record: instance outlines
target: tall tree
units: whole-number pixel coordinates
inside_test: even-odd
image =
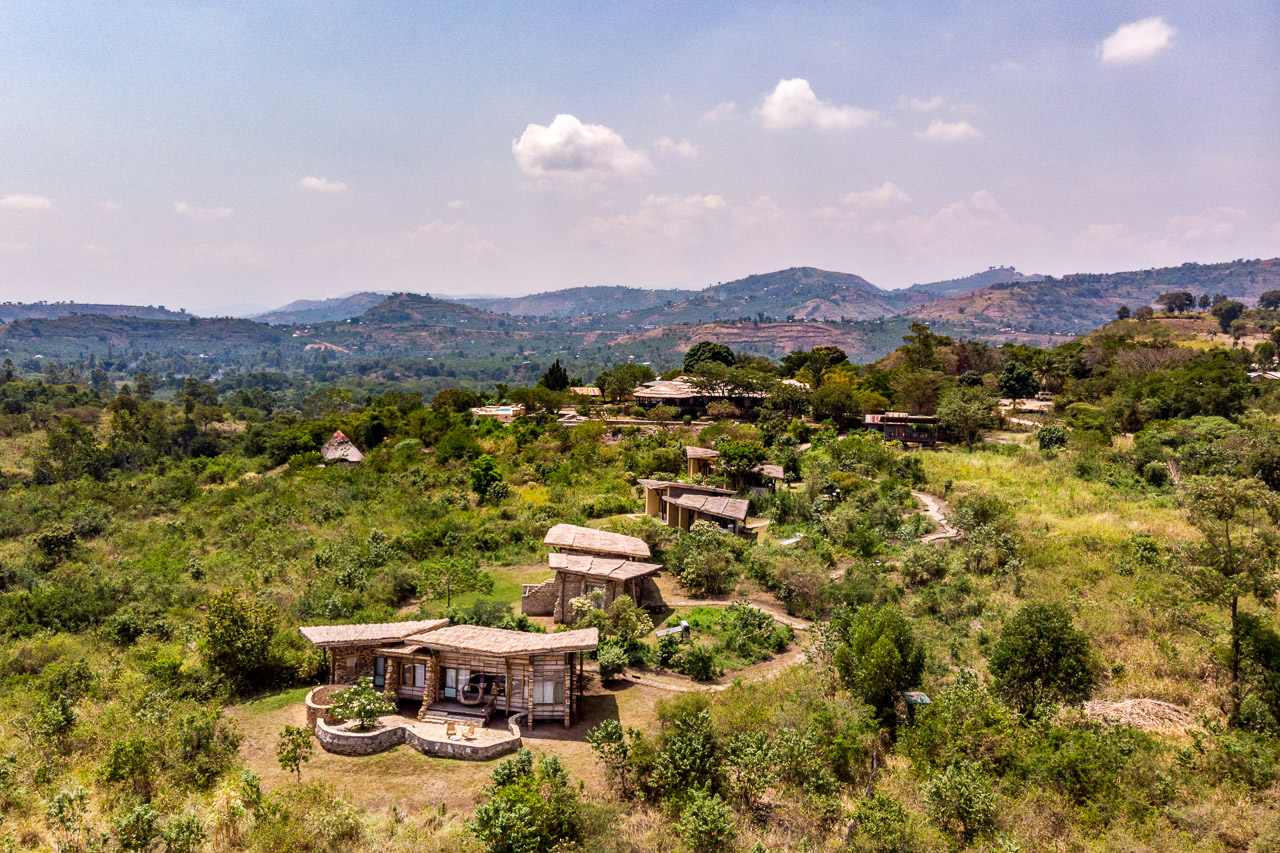
[[[1202,540],[1190,550],[1187,577],[1194,595],[1229,611],[1231,635],[1228,656],[1231,684],[1229,719],[1233,724],[1238,722],[1242,697],[1240,679],[1242,627],[1241,598],[1252,597],[1261,604],[1271,605],[1280,586],[1280,529],[1280,498],[1257,479],[1226,476],[1192,478],[1188,484],[1186,506],[1188,521],[1202,534]]]
[[[992,425],[994,408],[996,402],[991,392],[983,386],[963,386],[950,389],[943,394],[937,410],[940,428],[953,437],[965,442],[966,446],[972,451],[973,443],[981,436],[981,431]]]
[[[1088,699],[1096,685],[1089,637],[1072,626],[1070,613],[1064,605],[1034,602],[1025,606],[1009,619],[991,653],[989,664],[998,692],[1024,714],[1029,715],[1046,702],[1078,703]]]
[[[566,370],[557,358],[539,380],[538,385],[554,392],[565,391],[570,385],[570,380]]]
[[[698,366],[708,362],[715,362],[728,366],[733,366],[735,362],[734,354],[730,348],[726,345],[710,341],[701,341],[690,348],[686,353],[684,359],[684,371],[689,372],[694,371]]]
[[[1215,303],[1210,312],[1217,320],[1221,330],[1224,334],[1229,333],[1232,323],[1241,317],[1245,309],[1244,305],[1238,301],[1228,300],[1222,300]]]
[[[481,569],[473,559],[460,557],[449,557],[437,560],[429,561],[422,565],[417,585],[419,593],[430,600],[444,600],[447,607],[451,606],[452,596],[474,592],[488,594],[492,592],[494,584],[493,575]]]

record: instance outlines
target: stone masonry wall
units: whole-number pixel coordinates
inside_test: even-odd
[[[559,597],[559,582],[555,578],[536,585],[529,584],[524,586],[522,593],[521,604],[522,613],[532,616],[550,616],[554,615]]]

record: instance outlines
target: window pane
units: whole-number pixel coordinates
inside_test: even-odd
[[[414,667],[414,678],[413,683],[415,687],[425,687],[425,665],[421,664],[416,664]]]
[[[557,704],[562,704],[564,700],[563,691],[564,684],[559,680],[553,681],[553,701]]]

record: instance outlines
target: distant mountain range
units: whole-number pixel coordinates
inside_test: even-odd
[[[318,323],[339,321],[358,316],[381,303],[388,297],[386,293],[358,292],[340,297],[316,300],[297,300],[275,310],[255,315],[249,315],[249,319],[273,325],[304,325]]]
[[[959,279],[885,291],[857,275],[800,267],[752,276],[695,291],[586,287],[520,297],[449,299],[420,294],[360,292],[335,299],[299,301],[251,319],[205,319],[156,307],[71,303],[0,304],[0,346],[47,357],[95,349],[156,351],[168,346],[190,355],[214,352],[221,345],[271,354],[312,351],[334,355],[414,357],[438,354],[524,359],[558,353],[608,360],[622,356],[666,362],[698,339],[717,340],[746,351],[777,356],[795,348],[830,343],[845,347],[854,360],[870,361],[895,348],[911,322],[926,321],[941,333],[996,342],[1023,341],[1046,345],[1106,324],[1122,303],[1132,308],[1153,304],[1158,295],[1172,291],[1222,295],[1254,305],[1262,291],[1280,289],[1280,258],[1097,274],[1078,274],[1055,278],[1023,274],[1010,267],[996,267]]]
[[[1034,281],[1000,283],[934,301],[910,310],[905,316],[925,321],[949,323],[976,336],[997,333],[1003,329],[1034,333],[1080,334],[1096,328],[1115,318],[1115,312],[1122,304],[1134,308],[1152,304],[1160,294],[1185,290],[1197,296],[1220,294],[1253,305],[1263,291],[1280,289],[1280,259],[1231,262],[1207,265],[1189,263],[1182,266],[1102,274],[1077,274]]]
[[[115,317],[135,317],[145,319],[170,320],[187,319],[190,315],[185,310],[171,311],[163,307],[94,303],[60,302],[43,302],[27,303],[4,302],[0,307],[0,322],[10,322],[17,319],[45,319],[87,314]]]

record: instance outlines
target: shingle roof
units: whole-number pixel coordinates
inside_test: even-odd
[[[598,646],[598,630],[594,628],[580,629],[547,634],[532,633],[472,625],[455,625],[404,638],[408,643],[436,650],[469,651],[505,656],[549,652],[588,651]]]
[[[755,470],[762,475],[771,479],[780,480],[785,479],[785,473],[782,465],[763,463],[757,466]]]
[[[544,544],[557,547],[603,552],[631,557],[639,557],[646,558],[650,556],[650,550],[643,540],[630,536],[562,523],[554,526],[549,530],[544,539]]]
[[[685,491],[729,495],[734,494],[733,490],[703,485],[685,483],[674,481],[653,480],[640,478],[636,481],[644,487],[649,489],[660,488],[678,488]]]
[[[685,446],[685,452],[686,458],[693,459],[718,458],[720,454],[716,450],[693,446]]]
[[[746,500],[715,496],[683,495],[678,497],[664,497],[663,500],[669,504],[699,512],[740,521],[745,521],[750,503]]]
[[[386,623],[377,623],[323,626],[308,626],[298,629],[315,646],[373,644],[402,639],[411,634],[420,634],[440,628],[448,624],[449,619],[433,619]]]
[[[633,390],[633,396],[640,400],[648,399],[653,400],[688,399],[700,396],[701,392],[688,382],[686,377],[681,376],[673,379],[640,386]]]
[[[343,460],[355,463],[363,460],[364,456],[340,430],[334,433],[330,440],[323,445],[320,451],[323,458],[328,461]]]
[[[630,561],[619,558],[554,553],[548,556],[550,568],[571,573],[612,580],[625,580],[650,575],[661,570],[661,565]]]

